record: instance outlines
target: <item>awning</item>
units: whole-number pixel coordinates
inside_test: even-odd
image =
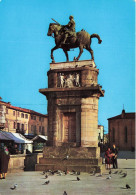
[[[40,142],[44,142],[48,140],[47,137],[47,136],[42,135],[38,135],[32,139],[33,141]]]
[[[0,132],[0,140],[11,140],[11,139]]]
[[[14,133],[2,131],[1,130],[0,135],[5,136],[8,140],[12,140],[16,143],[27,143],[28,144],[29,143],[30,144],[34,142],[31,140],[26,139],[22,134],[16,133]]]

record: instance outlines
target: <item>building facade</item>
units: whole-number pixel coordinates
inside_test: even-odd
[[[6,106],[4,104],[0,104],[0,130],[4,128],[5,127],[6,119]]]
[[[126,113],[124,109],[123,109],[121,114],[114,117],[108,119],[109,138],[109,142],[111,146],[114,144],[121,150],[134,150],[135,148],[135,113]]]
[[[18,107],[12,106],[9,102],[7,103],[0,100],[0,124],[1,130],[14,133],[20,133],[27,136],[42,135],[47,135],[47,127],[48,125],[47,120],[48,116],[31,110]]]

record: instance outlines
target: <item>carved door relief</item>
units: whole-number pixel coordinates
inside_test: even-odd
[[[72,112],[68,113],[64,113],[63,116],[63,142],[68,142],[68,143],[72,142],[76,142],[76,114],[75,112]]]

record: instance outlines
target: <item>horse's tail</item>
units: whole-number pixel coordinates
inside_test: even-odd
[[[90,39],[93,38],[97,38],[98,39],[98,43],[101,44],[102,40],[101,40],[99,35],[97,34],[92,34],[91,36],[90,34]]]

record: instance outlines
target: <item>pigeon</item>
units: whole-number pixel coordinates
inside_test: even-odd
[[[63,195],[67,195],[67,193],[68,192],[64,191]]]
[[[49,180],[45,182],[44,185],[47,185],[51,182]]]
[[[58,175],[61,176],[62,176],[62,172],[59,172]]]
[[[126,186],[127,189],[131,188],[127,183]]]
[[[111,174],[112,173],[110,168],[109,174]]]
[[[127,176],[127,173],[123,173],[122,179],[123,178]]]
[[[12,190],[15,190],[17,188],[17,184],[15,184],[14,187],[9,188]]]
[[[81,178],[77,177],[77,181],[80,181],[80,179]]]
[[[64,171],[64,174],[67,175],[67,171]]]
[[[122,170],[119,172],[120,175],[123,171]]]
[[[43,171],[43,175],[47,172]]]
[[[77,175],[80,175],[80,171],[79,172],[78,170]]]
[[[45,179],[49,178],[48,177],[48,175],[45,175]]]
[[[73,170],[71,171],[71,175],[80,175],[80,172],[77,172]]]
[[[115,171],[114,174],[117,174],[118,172],[119,171]]]
[[[110,176],[105,179],[111,179],[111,176]]]
[[[92,173],[91,177],[92,176],[95,176],[96,172],[94,171],[90,173]]]

